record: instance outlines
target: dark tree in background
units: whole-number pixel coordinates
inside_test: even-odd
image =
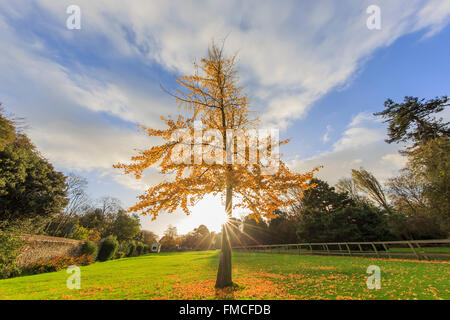
[[[268,232],[269,234],[267,239],[268,243],[277,244],[290,244],[299,242],[296,233],[297,229],[297,225],[300,219],[300,214],[296,214],[296,212],[291,210],[282,211],[278,210],[276,212],[277,218],[270,221],[268,227]]]
[[[448,122],[443,122],[442,118],[437,119],[434,115],[446,109],[450,104],[447,96],[430,100],[420,99],[416,97],[406,96],[403,103],[395,103],[393,100],[389,99],[384,103],[385,109],[373,115],[384,117],[384,122],[388,123],[388,134],[389,138],[385,141],[390,143],[397,142],[412,142],[414,147],[424,142],[443,136],[449,136]]]
[[[49,217],[57,213],[61,212],[67,203],[65,177],[62,173],[56,171],[50,163],[40,155],[26,135],[17,133],[14,142],[7,144],[0,153],[0,185],[2,186],[0,190],[0,221],[10,220],[9,221],[40,217]]]
[[[389,183],[391,197],[395,201],[397,213],[403,215],[400,220],[404,224],[396,223],[396,227],[402,226],[409,238],[426,238],[445,237],[450,234],[450,181],[449,176],[450,164],[450,134],[449,123],[435,116],[450,106],[449,100],[447,96],[430,100],[420,99],[416,97],[405,97],[403,103],[396,103],[389,99],[385,102],[385,109],[373,115],[383,117],[388,126],[388,143],[399,142],[411,143],[409,147],[401,152],[408,157],[408,162],[400,177],[391,179]]]
[[[357,203],[349,197],[347,192],[342,193],[336,192],[334,187],[330,187],[327,183],[318,179],[314,179],[310,182],[316,184],[316,188],[307,190],[302,200],[301,209],[297,226],[297,235],[300,241],[309,242],[361,241],[387,240],[390,236],[387,227],[386,217],[381,210],[363,203]]]
[[[349,205],[352,201],[346,193],[337,193],[334,187],[330,187],[328,183],[322,180],[321,180],[315,178],[310,181],[310,185],[315,185],[315,187],[311,189],[306,190],[303,197],[300,202],[303,209],[308,209],[321,211],[326,212],[330,212],[339,209],[343,208]]]
[[[139,234],[140,228],[140,222],[139,217],[135,214],[129,215],[123,210],[119,210],[112,225],[111,234],[115,235],[119,241],[129,240],[135,238]]]
[[[246,245],[258,245],[266,243],[268,239],[269,235],[269,231],[266,222],[262,220],[256,221],[248,216],[244,218],[243,223],[242,231],[243,235],[242,234],[241,241]]]
[[[298,226],[297,234],[301,242],[329,242],[352,241],[366,241],[387,240],[391,237],[388,231],[386,218],[377,208],[367,207],[348,207],[333,211],[325,212],[314,210],[305,210]]]

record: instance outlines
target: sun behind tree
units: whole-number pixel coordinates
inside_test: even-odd
[[[193,206],[207,194],[221,194],[225,199],[225,210],[228,217],[232,217],[232,209],[238,207],[249,210],[253,219],[258,220],[275,218],[274,211],[296,202],[301,198],[303,191],[311,187],[308,183],[313,177],[313,173],[317,168],[306,174],[293,173],[280,159],[274,156],[279,145],[289,141],[273,143],[273,135],[264,136],[259,142],[254,139],[259,120],[250,118],[247,95],[237,83],[238,79],[235,64],[236,56],[223,57],[223,45],[220,49],[213,43],[206,58],[202,59],[200,66],[195,64],[196,72],[191,76],[186,76],[176,80],[183,87],[174,94],[169,92],[190,116],[186,118],[180,114],[176,121],[162,117],[168,128],[163,131],[142,127],[149,136],[161,137],[165,143],[140,152],[131,158],[132,164],[118,164],[113,167],[123,169],[125,174],[134,174],[137,179],[141,178],[143,170],[151,166],[158,166],[163,174],[173,175],[172,181],[161,183],[148,189],[143,195],[139,196],[139,202],[128,210],[132,212],[140,212],[144,215],[152,215],[154,220],[162,212],[172,213],[178,208],[189,214],[189,207]],[[222,235],[220,259],[216,283],[217,288],[232,286],[231,249],[229,238],[235,227],[233,223],[225,223],[222,228]],[[288,190],[299,190],[295,197],[287,197]],[[231,200],[239,196],[239,201],[233,205]],[[194,138],[186,140],[186,136]]]

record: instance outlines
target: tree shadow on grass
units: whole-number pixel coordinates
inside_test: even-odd
[[[193,260],[205,260],[207,266],[210,267],[218,267],[220,256],[220,251],[216,251],[209,255],[201,257],[196,258]]]

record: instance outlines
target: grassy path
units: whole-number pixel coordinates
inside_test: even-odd
[[[70,290],[66,288],[66,280],[69,275],[64,271],[9,279],[0,281],[0,299],[445,299],[450,300],[450,264],[446,262],[427,262],[346,257],[243,253],[233,253],[233,271],[234,281],[240,286],[233,291],[223,290],[217,291],[213,288],[218,264],[218,251],[199,252],[167,253],[115,260],[81,267],[81,290]],[[381,290],[369,290],[366,286],[366,270],[369,265],[378,265],[381,270]]]

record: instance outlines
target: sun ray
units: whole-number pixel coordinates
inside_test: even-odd
[[[209,238],[211,238],[210,234],[205,234],[195,246],[194,249],[202,248],[201,247],[202,243]],[[210,246],[209,244],[208,248],[208,250]]]
[[[236,229],[241,233],[248,237],[248,238],[252,240],[257,244],[261,244],[261,243],[252,237],[247,233],[245,231],[241,230],[237,227],[232,224],[230,224],[231,226],[232,227]],[[243,244],[239,236],[236,235],[233,230],[230,229],[230,232],[232,232],[238,240],[241,245],[243,245]]]

